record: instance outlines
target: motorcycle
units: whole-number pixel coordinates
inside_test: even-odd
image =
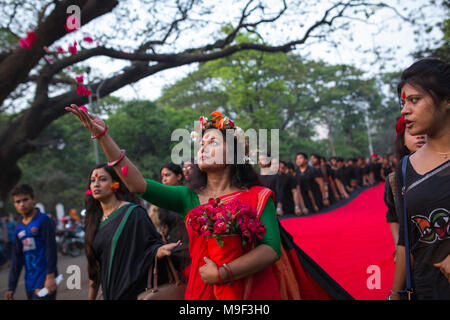
[[[66,224],[64,229],[56,232],[58,248],[59,252],[64,255],[69,255],[73,257],[76,257],[80,255],[84,246],[84,229],[81,225],[73,226]]]

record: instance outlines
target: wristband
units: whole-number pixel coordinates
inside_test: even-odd
[[[91,134],[91,139],[96,139],[104,135],[107,131],[109,127],[107,126],[109,125],[106,125],[104,130],[95,136],[92,136]]]
[[[226,270],[229,274],[230,278],[230,282],[229,280],[228,284],[231,285],[234,283],[234,278],[230,267],[225,263],[224,262],[222,266],[226,269]]]
[[[117,160],[110,162],[107,163],[108,166],[112,167],[116,165],[124,158],[126,151],[127,150],[123,149],[119,152],[121,152],[121,154],[119,158]]]

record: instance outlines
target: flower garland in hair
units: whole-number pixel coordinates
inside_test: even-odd
[[[209,129],[228,130],[234,130],[234,135],[239,143],[247,147],[247,142],[245,138],[244,131],[240,127],[236,126],[234,122],[230,118],[223,116],[220,112],[216,111],[211,113],[212,119],[208,119],[207,117],[203,116],[199,118],[201,129],[201,133]],[[191,139],[198,142],[201,137],[199,135],[195,130],[191,132]],[[244,162],[253,164],[249,156],[244,156]]]
[[[209,129],[213,129],[224,130],[231,129],[235,130],[234,136],[237,136],[243,132],[241,128],[237,127],[233,121],[229,117],[223,116],[220,112],[216,111],[211,113],[212,119],[208,119],[208,118],[202,115],[199,119],[202,132]],[[197,131],[191,131],[191,139],[195,140],[199,139]]]

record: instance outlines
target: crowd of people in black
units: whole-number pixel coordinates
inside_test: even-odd
[[[309,156],[305,153],[298,152],[295,159],[296,166],[291,162],[280,161],[276,166],[276,160],[261,154],[258,159],[261,180],[266,186],[274,191],[277,199],[277,212],[278,216],[295,215],[305,215],[318,212],[344,199],[348,199],[355,190],[375,185],[381,181],[385,181],[390,172],[394,170],[398,162],[396,157],[391,154],[380,157],[376,154],[372,154],[370,161],[363,156],[352,158],[332,157],[328,160],[322,156],[313,153]],[[278,167],[277,173],[272,169]]]

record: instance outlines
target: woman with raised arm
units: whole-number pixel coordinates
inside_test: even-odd
[[[149,202],[158,206],[179,213],[185,220],[189,236],[189,249],[192,262],[186,292],[185,299],[213,300],[218,299],[214,289],[214,285],[230,284],[240,280],[243,284],[243,291],[235,299],[328,299],[332,298],[351,299],[350,295],[332,279],[313,261],[292,242],[292,238],[280,226],[276,217],[273,192],[269,189],[260,186],[258,176],[251,165],[238,160],[238,141],[235,134],[233,141],[232,165],[227,159],[226,129],[237,131],[234,123],[217,112],[213,113],[218,120],[201,119],[202,131],[201,144],[197,156],[199,171],[191,179],[190,187],[182,186],[167,186],[149,179],[145,179],[139,171],[125,155],[125,150],[121,150],[107,133],[108,126],[99,118],[74,105],[65,109],[76,115],[91,132],[93,138],[97,138],[112,166],[130,190]],[[243,254],[229,263],[218,265],[208,257],[207,238],[196,233],[190,219],[199,210],[210,210],[212,206],[211,199],[216,199],[225,204],[237,200],[246,205],[256,212],[256,216],[265,228],[265,234],[245,250]],[[294,253],[297,260],[293,264]]]
[[[402,73],[401,80],[397,88],[398,95],[402,107],[401,112],[404,117],[406,129],[411,135],[427,135],[427,142],[413,154],[403,158],[396,168],[396,210],[402,217],[400,221],[397,259],[391,298],[400,299],[399,292],[405,289],[405,267],[410,259],[412,281],[415,299],[450,299],[450,134],[450,65],[437,59],[429,58],[415,62]],[[402,218],[406,209],[406,219]]]

